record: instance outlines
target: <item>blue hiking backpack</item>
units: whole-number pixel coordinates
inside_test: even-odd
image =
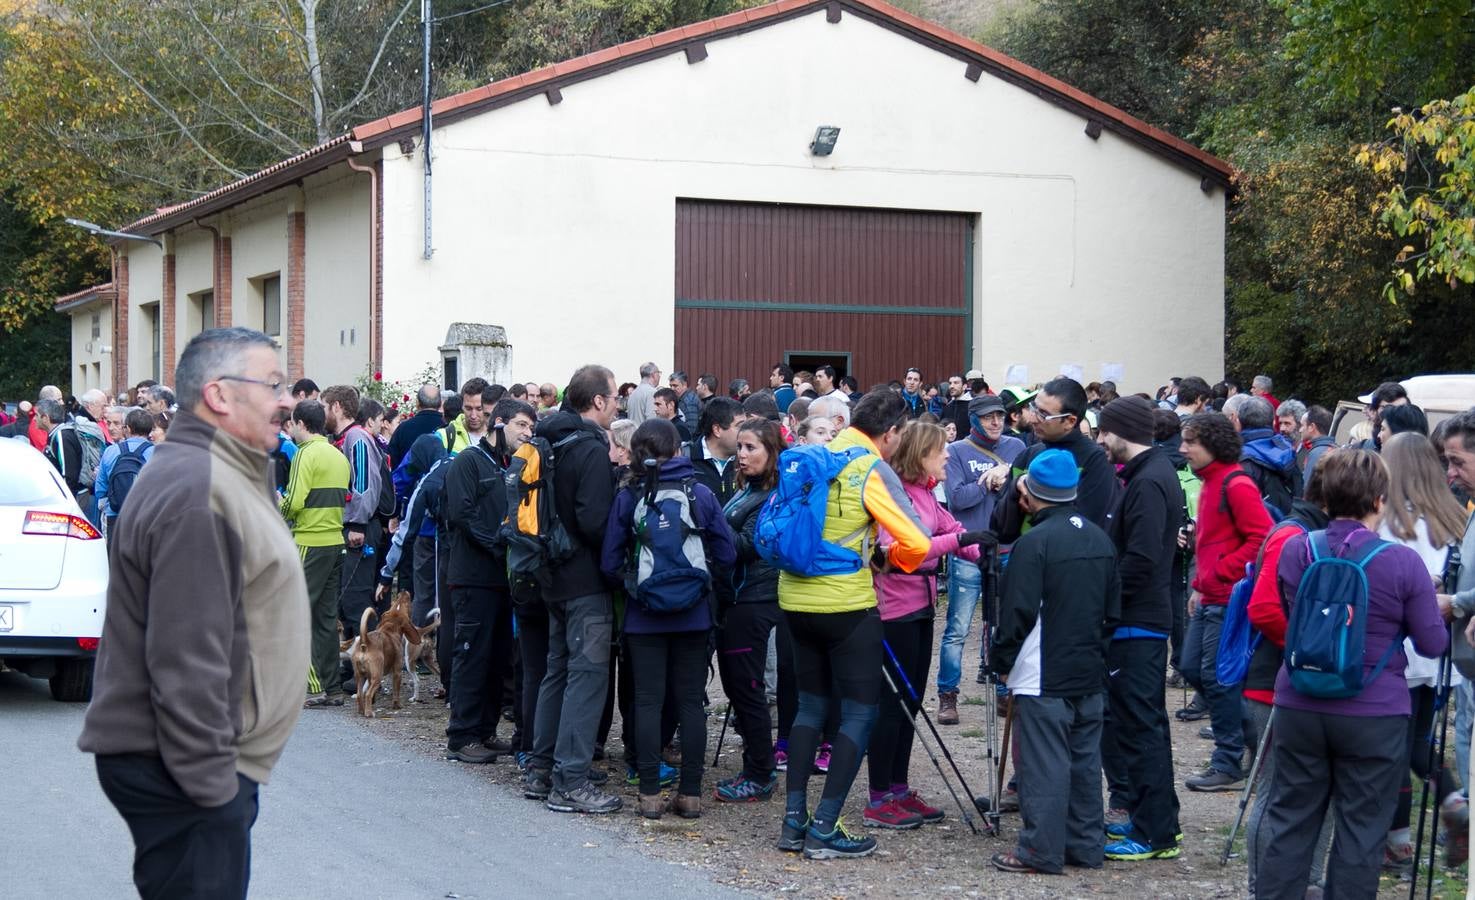
[[[823,539],[830,484],[846,466],[855,460],[871,454],[864,447],[853,447],[837,452],[820,445],[801,445],[783,451],[779,461],[777,486],[759,512],[755,523],[754,546],[759,556],[771,565],[792,574],[809,577],[848,574],[859,571],[868,562],[851,549]],[[846,544],[856,536],[852,535],[841,540]],[[875,456],[872,466],[880,459]]]
[[[119,516],[129,493],[146,460],[145,454],[152,446],[146,439],[129,449],[123,450],[115,461],[107,479],[107,500],[111,516]]]
[[[1368,611],[1367,563],[1392,544],[1380,539],[1370,540],[1355,557],[1341,558],[1334,554],[1325,531],[1310,532],[1307,542],[1312,560],[1302,577],[1289,614],[1284,661],[1293,687],[1304,696],[1327,699],[1339,699],[1354,696],[1378,677],[1395,652],[1402,648],[1402,633],[1392,641],[1370,674],[1364,678],[1363,669]]]
[[[641,490],[632,514],[633,547],[626,575],[627,596],[634,598],[646,612],[661,614],[680,613],[696,607],[712,589],[712,579],[707,566],[705,545],[703,539],[704,525],[698,518],[698,507],[691,478],[672,481],[660,481]]]
[[[1246,574],[1233,587],[1227,604],[1221,632],[1216,665],[1216,678],[1221,685],[1234,686],[1244,681],[1251,661],[1264,637],[1250,623],[1248,608],[1257,578],[1264,562],[1265,548],[1270,543],[1270,537],[1284,528],[1293,528],[1303,533],[1307,531],[1306,526],[1296,519],[1288,519],[1273,528],[1264,541],[1255,562],[1246,565]]]

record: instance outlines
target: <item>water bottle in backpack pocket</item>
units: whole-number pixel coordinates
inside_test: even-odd
[[[1368,614],[1369,589],[1366,574],[1367,563],[1392,544],[1379,539],[1370,540],[1352,556],[1344,558],[1334,554],[1326,531],[1311,532],[1306,540],[1312,561],[1303,574],[1288,618],[1284,661],[1293,687],[1304,696],[1326,699],[1340,699],[1354,696],[1378,677],[1395,652],[1401,648],[1404,635],[1400,632],[1391,642],[1371,672],[1364,676],[1363,670]]]
[[[707,564],[702,525],[696,518],[697,505],[690,478],[672,482],[661,482],[641,492],[632,515],[633,547],[626,575],[627,593],[649,613],[681,613],[693,608],[704,600],[711,588],[712,580]]]

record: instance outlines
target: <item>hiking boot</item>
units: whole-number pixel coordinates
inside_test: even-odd
[[[1236,791],[1243,787],[1244,776],[1232,776],[1226,773],[1211,769],[1202,775],[1187,778],[1184,785],[1190,790],[1198,792],[1215,792]]]
[[[345,702],[345,695],[337,692],[331,693],[320,692],[307,695],[302,708],[309,709],[335,707],[342,707]]]
[[[521,772],[526,773],[528,768],[528,764],[531,754],[525,751],[518,751],[514,757],[517,767]]]
[[[845,828],[842,821],[837,819],[833,830],[827,833],[819,832],[812,823],[807,830],[803,846],[803,855],[809,859],[817,859],[856,858],[868,856],[874,851],[876,843],[873,837],[851,835]]]
[[[664,788],[673,785],[679,778],[679,771],[663,762],[659,766],[659,786]],[[627,764],[625,781],[627,785],[638,786],[640,782],[639,774],[637,766]]]
[[[545,803],[548,809],[555,812],[595,814],[605,814],[617,812],[622,806],[621,798],[603,791],[587,781],[571,791],[554,790],[550,792]]]
[[[696,819],[701,817],[701,805],[699,796],[676,793],[672,795],[666,807],[667,810],[684,819]]]
[[[714,796],[716,800],[730,803],[755,802],[769,799],[774,792],[778,780],[776,774],[771,775],[764,783],[751,779],[745,774],[738,775],[718,782],[714,790]]]
[[[1161,848],[1155,848],[1132,839],[1126,838],[1116,842],[1107,844],[1104,851],[1106,859],[1118,861],[1140,861],[1154,859],[1174,859],[1180,856],[1181,846],[1177,843]]]
[[[1166,681],[1166,687],[1176,689],[1183,689],[1187,687],[1187,682],[1178,670],[1173,669],[1168,677]]]
[[[497,754],[507,754],[512,752],[513,744],[507,741],[499,739],[494,735],[481,740],[483,746]]]
[[[976,676],[976,683],[982,685],[987,683],[988,678],[986,669],[981,665]]]
[[[610,777],[608,771],[590,768],[587,772],[586,778],[589,783],[595,785],[602,785],[608,782]]]
[[[1445,847],[1445,867],[1451,869],[1455,868],[1467,861],[1469,854],[1469,804],[1464,798],[1457,795],[1441,804],[1440,817],[1446,830]]]
[[[1006,787],[999,797],[998,813],[1010,813],[1019,811],[1019,798],[1017,789]],[[988,809],[991,804],[991,798],[987,795],[981,795],[975,798],[975,804],[982,809]]]
[[[956,690],[938,693],[938,708],[937,723],[945,725],[957,725],[960,721],[957,709],[957,702],[958,694]]]
[[[641,793],[638,800],[640,815],[647,819],[657,820],[661,819],[666,808],[666,803],[660,794],[645,795]]]
[[[487,764],[497,762],[498,754],[482,743],[474,742],[458,746],[448,746],[446,758],[470,764]]]
[[[1182,708],[1175,713],[1175,717],[1180,721],[1188,722],[1197,721],[1209,717],[1210,713],[1206,702],[1203,701],[1201,695],[1196,694],[1188,706]]]
[[[549,797],[551,790],[551,771],[529,767],[524,775],[523,788],[525,798],[534,800],[545,801]]]
[[[863,814],[863,823],[871,827],[899,830],[910,830],[920,828],[923,823],[922,817],[903,808],[893,799],[888,799],[874,806],[868,805]]]
[[[894,801],[900,808],[920,816],[924,823],[934,823],[945,819],[945,813],[941,809],[933,807],[924,802],[915,790],[910,790]]]
[[[1199,730],[1198,735],[1199,738],[1207,740],[1214,740],[1214,734],[1212,726],[1204,726]]]
[[[830,768],[832,748],[829,743],[822,743],[819,747],[814,760],[814,771],[819,774],[827,774]]]
[[[1394,845],[1384,845],[1384,855],[1381,867],[1383,871],[1396,875],[1402,880],[1406,880],[1411,876],[1414,866],[1414,847],[1409,843]]]
[[[789,852],[800,852],[804,849],[806,837],[811,819],[807,817],[802,822],[786,814],[781,825],[781,834],[776,846],[778,850]]]

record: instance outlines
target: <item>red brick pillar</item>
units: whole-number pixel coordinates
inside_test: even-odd
[[[160,381],[167,386],[173,386],[176,357],[176,312],[177,308],[176,265],[176,257],[172,236],[166,236],[166,250],[162,257],[162,289],[160,307],[161,348],[160,355]]]
[[[114,394],[122,391],[129,387],[128,378],[128,335],[130,302],[128,256],[121,253],[117,255],[115,294],[113,316],[115,338],[113,349]]]
[[[232,242],[230,236],[223,234],[218,240],[217,268],[214,301],[216,327],[229,327],[233,325],[232,304]]]
[[[288,254],[286,280],[287,328],[287,374],[294,380],[307,376],[305,360],[305,213],[301,210],[288,212],[287,243]]]

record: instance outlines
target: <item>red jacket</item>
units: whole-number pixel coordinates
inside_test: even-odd
[[[47,430],[40,428],[37,422],[37,418],[33,411],[29,420],[28,429],[28,434],[31,444],[39,451],[44,452],[46,447],[49,436]]]
[[[1254,480],[1245,473],[1245,477],[1233,477],[1225,490],[1225,479],[1231,472],[1244,472],[1238,462],[1228,463],[1216,461],[1196,473],[1203,482],[1196,526],[1196,549],[1197,571],[1193,584],[1204,605],[1226,605],[1233,585],[1244,576],[1246,564],[1253,562],[1272,524]]]
[[[1273,530],[1265,542],[1263,563],[1259,569],[1248,606],[1248,616],[1253,628],[1277,648],[1283,650],[1288,622],[1280,593],[1277,574],[1283,548],[1291,537],[1305,533],[1298,528],[1288,527]],[[1244,697],[1270,705],[1274,703],[1273,690],[1258,690],[1244,689]]]

